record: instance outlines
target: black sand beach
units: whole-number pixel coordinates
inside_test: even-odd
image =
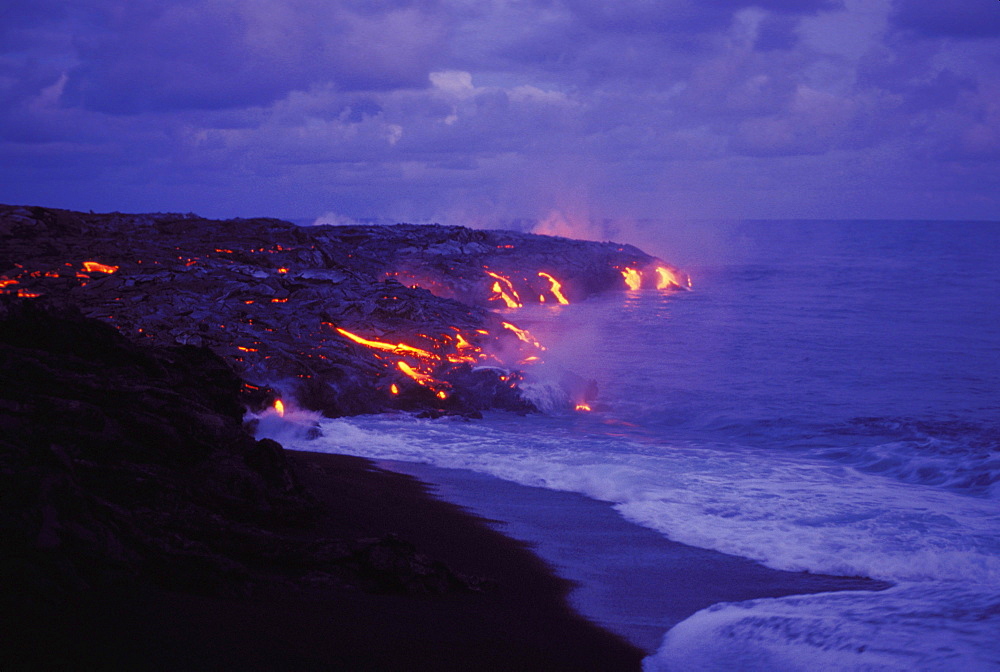
[[[475,511],[439,499],[425,482],[358,457],[283,450],[275,441],[253,439],[244,425],[239,378],[207,349],[146,347],[131,343],[112,328],[72,311],[11,302],[0,315],[0,504],[0,670],[105,669],[188,670],[636,670],[670,624],[715,601],[853,588],[879,588],[874,582],[775,572],[745,560],[670,543],[652,531],[626,524],[604,503],[456,472],[440,493]],[[632,644],[580,616],[568,604],[572,578],[586,585],[580,610],[631,639]],[[648,592],[650,610],[622,617],[609,603],[637,604],[636,590]],[[501,520],[521,542],[494,529]],[[605,534],[619,535],[614,543],[594,543]],[[444,474],[429,472],[428,481],[446,483]],[[621,549],[624,565],[603,549]]]
[[[611,505],[574,493],[520,485],[467,470],[435,468],[424,464],[380,461],[378,465],[406,473],[432,484],[434,493],[489,521],[494,528],[525,543],[561,576],[575,583],[569,602],[576,611],[649,653],[657,651],[667,630],[698,611],[714,604],[788,595],[849,590],[881,590],[890,584],[865,578],[833,576],[774,570],[748,559],[674,542],[655,531],[626,521]]]
[[[322,514],[311,533],[318,544],[325,539],[393,534],[416,543],[421,552],[461,573],[482,577],[490,583],[481,590],[443,594],[370,593],[353,586],[317,585],[308,588],[279,585],[247,596],[207,596],[149,586],[137,591],[86,593],[54,612],[25,599],[36,613],[5,614],[3,669],[290,670],[637,670],[643,653],[573,613],[564,602],[569,583],[557,577],[522,544],[505,537],[454,506],[427,496],[424,485],[407,476],[377,469],[367,460],[343,456],[286,452],[303,485],[322,503]]]

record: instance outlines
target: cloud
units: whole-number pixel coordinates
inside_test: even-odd
[[[93,12],[90,28],[72,44],[78,63],[70,72],[69,92],[82,107],[112,113],[132,113],[194,109],[222,109],[253,105],[266,105],[294,91],[328,81],[345,90],[384,90],[424,84],[431,62],[440,50],[447,28],[442,18],[413,7],[394,7],[380,13],[351,11],[349,6],[316,0],[239,2],[232,0],[194,0],[180,4],[134,0],[116,10]]]
[[[959,2],[944,3],[937,0],[896,0],[891,18],[893,25],[899,29],[911,31],[923,37],[984,38],[1000,36],[1000,9],[995,2],[985,1]]]
[[[91,0],[86,3],[14,0],[0,6],[0,181],[9,199],[100,209],[126,208],[192,210],[219,216],[270,214],[304,220],[329,211],[351,218],[440,219],[489,225],[504,218],[535,217],[551,228],[588,234],[587,223],[612,218],[670,215],[793,216],[829,205],[856,215],[918,208],[901,195],[907,183],[921,185],[926,211],[939,193],[942,203],[958,203],[959,174],[982,190],[978,213],[1000,205],[982,175],[996,159],[1000,76],[995,74],[1000,52],[993,2],[946,6],[927,0],[523,0],[515,3],[456,0],[186,0],[182,2]]]

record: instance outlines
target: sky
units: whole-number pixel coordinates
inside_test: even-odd
[[[182,0],[7,0],[0,4],[0,202],[105,212],[191,212],[217,218],[264,216],[335,223],[366,219],[488,226],[519,218],[539,220],[547,232],[562,233],[602,221],[774,218],[1000,219],[1000,1],[991,0]]]

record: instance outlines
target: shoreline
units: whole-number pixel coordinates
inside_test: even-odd
[[[0,302],[0,355],[9,384],[0,387],[0,529],[0,669],[58,669],[229,670],[639,670],[643,652],[578,616],[566,604],[569,582],[559,578],[523,544],[492,530],[483,520],[432,496],[424,483],[361,458],[288,451],[272,440],[251,437],[240,398],[241,382],[222,359],[205,348],[151,346],[130,341],[110,326],[73,310],[14,299]]]
[[[683,544],[623,518],[611,505],[576,493],[522,485],[471,471],[395,461],[376,461],[380,467],[408,474],[432,486],[432,494],[484,519],[494,529],[525,544],[556,574],[571,583],[570,606],[584,617],[652,655],[657,652],[668,629],[701,610],[717,603],[851,590],[876,591],[891,587],[888,583],[862,577],[846,577],[771,569],[750,559]]]
[[[381,469],[365,458],[284,450],[289,466],[306,490],[319,502],[320,512],[315,524],[301,532],[301,540],[319,545],[342,539],[396,535],[433,561],[441,561],[455,574],[483,579],[481,590],[368,592],[355,584],[320,580],[313,584],[275,582],[242,595],[208,595],[186,590],[171,590],[147,583],[84,592],[61,600],[57,606],[30,599],[5,618],[10,625],[2,636],[6,669],[67,669],[89,666],[95,669],[196,670],[397,670],[437,672],[476,670],[640,670],[644,652],[575,613],[565,599],[572,584],[558,576],[524,544],[491,529],[485,521],[429,494],[427,485],[410,476]]]
[[[493,529],[486,520],[434,495],[430,484],[400,472],[384,469],[364,457],[286,450],[285,454],[303,485],[317,497],[328,511],[340,512],[323,525],[324,531],[345,536],[360,534],[394,534],[414,542],[419,552],[441,561],[458,574],[483,578],[488,584],[481,593],[445,595],[440,597],[386,596],[380,620],[385,635],[367,639],[380,648],[388,669],[442,669],[638,670],[645,653],[576,613],[566,600],[573,583],[558,576],[528,545]],[[357,607],[364,611],[364,599]]]

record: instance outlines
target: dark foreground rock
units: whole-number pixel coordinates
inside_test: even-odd
[[[288,454],[272,441],[255,441],[242,426],[241,381],[221,359],[203,347],[133,344],[111,327],[66,308],[48,308],[35,301],[3,298],[0,311],[0,669],[628,669],[637,666],[639,653],[570,614],[564,605],[565,584],[551,576],[528,552],[445,504],[428,499],[418,483],[353,458]]]
[[[66,588],[81,589],[142,578],[163,586],[213,594],[252,590],[256,582],[318,580],[321,572],[333,572],[326,580],[362,584],[371,589],[440,592],[472,585],[417,554],[407,541],[394,538],[341,539],[321,544],[297,538],[313,524],[318,504],[299,486],[278,443],[254,439],[243,426],[242,383],[222,360],[207,349],[188,346],[165,348],[132,344],[106,324],[85,318],[71,309],[50,309],[35,302],[5,300],[0,306],[0,361],[4,375],[0,394],[0,486],[5,552],[4,579],[42,575]]]
[[[631,246],[579,241],[505,231],[480,231],[457,227],[399,225],[395,226],[303,227],[272,219],[213,221],[190,215],[90,214],[34,207],[0,206],[0,293],[71,300],[89,316],[108,322],[130,337],[160,344],[206,346],[221,356],[251,385],[265,390],[260,399],[279,395],[331,417],[396,409],[471,414],[491,407],[523,412],[534,409],[518,387],[525,370],[544,356],[544,347],[517,325],[517,305],[576,302],[599,292],[625,290],[630,284],[673,290],[687,285],[685,274]],[[567,393],[566,404],[582,401]]]

